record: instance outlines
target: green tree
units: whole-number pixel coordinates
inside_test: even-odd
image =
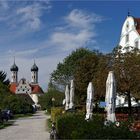
[[[77,62],[87,56],[92,54],[93,52],[85,48],[79,48],[81,49],[77,49],[74,51],[68,56],[64,59],[62,63],[60,63],[57,65],[57,69],[52,72],[50,82],[51,80],[51,82],[54,86],[59,87],[61,88],[67,84],[69,84],[70,80],[74,78],[74,74],[77,67]]]
[[[98,56],[96,54],[92,54],[90,55],[85,57],[78,62],[80,63],[77,63],[77,67],[76,71],[74,75],[75,82],[76,94],[75,94],[77,98],[77,100],[81,103],[85,103],[86,99],[86,95],[87,87],[90,81],[91,82],[95,76],[95,74],[97,70],[98,60],[99,62]]]
[[[96,102],[100,101],[104,101],[105,97],[106,89],[106,82],[108,74],[108,73],[111,69],[110,64],[111,59],[110,55],[106,54],[107,55],[103,54],[99,56],[99,59],[98,64],[96,68],[96,72],[94,78],[92,80],[95,90],[95,98]]]
[[[64,97],[64,93],[61,92],[57,90],[53,89],[49,90],[48,91],[48,92],[44,94],[44,95],[39,97],[39,104],[40,104],[42,109],[44,110],[47,109],[48,111],[49,113],[52,106],[59,107],[57,106],[62,106],[62,104]],[[52,100],[53,99],[55,100]]]
[[[0,82],[1,82],[7,85],[9,84],[9,79],[6,79],[7,75],[4,71],[0,71]]]
[[[97,53],[95,52],[94,54],[87,56],[78,62],[77,67],[74,77],[75,77],[76,89],[76,95],[78,99],[79,102],[83,104],[83,103],[85,104],[87,93],[87,87],[90,81],[91,83],[92,81],[94,88],[94,94],[95,92],[94,98],[94,102],[96,102],[96,103],[101,100],[104,100],[106,85],[106,80],[108,72],[108,67],[109,57],[106,55],[100,54],[102,53]]]
[[[32,108],[31,104],[24,100],[22,96],[21,98],[20,95],[15,95],[11,93],[10,93],[8,84],[9,82],[10,81],[6,79],[7,74],[5,72],[1,71],[0,72],[0,109],[10,109],[15,113],[23,113],[32,112]]]
[[[120,53],[116,51],[114,56],[114,66],[113,66],[117,80],[117,91],[118,93],[127,95],[128,99],[129,114],[131,115],[131,95],[137,98],[137,100],[140,96],[139,97],[140,91],[140,84],[139,86],[140,80],[140,70],[139,72],[140,66],[140,54],[139,50],[135,49],[130,51],[129,51],[125,53]]]

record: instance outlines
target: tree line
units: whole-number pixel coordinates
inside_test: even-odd
[[[0,111],[3,110],[7,109],[12,111],[15,114],[23,113],[27,113],[32,112],[32,105],[22,97],[19,96],[11,93],[9,89],[10,84],[9,79],[5,78],[7,77],[7,75],[4,71],[0,71]]]
[[[95,102],[103,101],[105,96],[106,85],[106,81],[107,77],[109,71],[113,70],[114,71],[117,83],[117,93],[121,95],[122,94],[127,96],[129,111],[130,115],[131,113],[131,98],[132,96],[136,98],[137,102],[140,98],[140,65],[140,52],[138,49],[134,49],[131,51],[126,51],[126,53],[121,53],[121,46],[117,46],[111,53],[105,54],[102,53],[96,50],[90,50],[86,48],[80,48],[75,50],[60,63],[57,66],[56,70],[54,70],[51,74],[50,82],[48,87],[48,91],[50,89],[60,90],[58,91],[64,91],[67,84],[69,84],[71,79],[74,79],[75,83],[75,93],[76,103],[79,104],[85,104],[86,98],[86,92],[88,83],[91,82],[93,83],[95,91]]]

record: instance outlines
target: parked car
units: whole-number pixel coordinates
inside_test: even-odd
[[[8,118],[11,119],[15,118],[14,117],[13,112],[10,110],[6,110],[7,114],[8,114]]]
[[[6,110],[2,110],[1,112],[2,116],[2,121],[8,121],[9,119],[9,117]]]
[[[2,115],[2,118],[3,120],[8,121],[9,119],[13,119],[13,114],[11,110],[3,110],[1,111]]]

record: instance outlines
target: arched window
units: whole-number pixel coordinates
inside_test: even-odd
[[[129,22],[127,22],[126,27],[126,29],[129,29]]]
[[[129,27],[129,22],[127,22],[126,25],[125,30],[128,31]]]

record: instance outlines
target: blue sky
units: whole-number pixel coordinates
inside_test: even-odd
[[[10,71],[9,69],[13,62],[14,55],[16,58],[16,63],[19,68],[19,79],[24,77],[30,82],[30,69],[33,64],[34,58],[39,68],[39,81],[41,85],[44,89],[47,89],[47,85],[49,80],[50,74],[56,67],[58,63],[62,61],[69,53],[77,48],[82,47],[87,47],[91,49],[91,50],[96,49],[104,53],[110,52],[118,43],[122,25],[127,15],[128,9],[130,9],[130,14],[137,17],[140,17],[139,7],[140,3],[139,1],[75,1],[57,1],[39,0],[25,1],[18,0],[14,1],[0,0],[0,65],[1,69],[7,72],[9,79],[10,77]]]

